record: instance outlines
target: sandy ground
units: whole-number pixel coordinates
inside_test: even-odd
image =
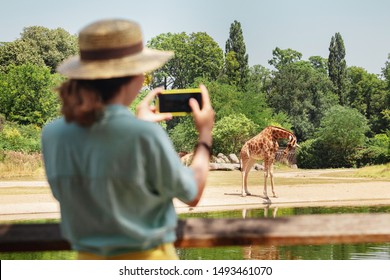
[[[263,185],[262,172],[250,172],[248,184],[252,196],[241,197],[241,173],[237,171],[215,171],[210,173],[206,189],[198,206],[192,209],[175,199],[174,203],[178,213],[200,212],[224,210],[242,210],[267,207],[275,207],[336,206],[385,205],[390,205],[390,182],[359,178],[353,179],[339,175],[336,179],[331,174],[335,172],[340,174],[340,170],[291,170],[287,171],[280,171],[275,173],[275,190],[278,197],[273,198],[270,188],[268,190],[269,200],[263,198]],[[46,181],[0,181],[0,188],[9,188],[10,193],[0,196],[0,222],[18,220],[59,218],[59,208],[58,204],[51,194]],[[277,184],[281,178],[299,179],[305,183],[299,184]],[[40,191],[33,194],[23,194],[23,188],[39,188]],[[224,177],[228,183],[219,184],[218,178]],[[329,178],[330,182],[320,183]],[[18,194],[13,194],[14,189]]]

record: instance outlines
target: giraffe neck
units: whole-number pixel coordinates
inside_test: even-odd
[[[272,136],[274,140],[283,139],[295,138],[295,137],[291,132],[279,127],[273,127],[275,126],[271,127],[272,132]]]

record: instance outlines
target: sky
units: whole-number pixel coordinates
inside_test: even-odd
[[[330,40],[336,32],[340,33],[344,41],[347,65],[363,67],[370,73],[380,74],[390,53],[390,0],[384,0],[190,0],[82,0],[3,0],[0,6],[0,42],[12,41],[18,38],[25,27],[32,26],[43,26],[49,28],[63,28],[72,34],[77,34],[81,28],[96,20],[108,18],[123,18],[137,21],[142,27],[145,42],[162,33],[205,32],[215,40],[224,51],[231,24],[236,20],[241,24],[250,66],[258,64],[271,68],[268,62],[272,57],[272,51],[277,47],[284,49],[289,48],[301,52],[304,60],[312,56],[328,57]]]

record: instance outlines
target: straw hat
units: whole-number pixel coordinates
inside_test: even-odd
[[[71,57],[62,62],[57,69],[58,72],[74,79],[104,79],[136,75],[152,71],[164,65],[169,59],[173,57],[173,52],[150,49],[143,46],[143,42],[142,33],[139,25],[135,22],[126,20],[113,19],[111,20],[103,20],[92,23],[81,30],[79,34],[79,43],[80,55]]]

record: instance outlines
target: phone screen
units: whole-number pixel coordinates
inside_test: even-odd
[[[158,95],[158,111],[162,113],[177,113],[173,115],[187,115],[192,111],[188,101],[192,98],[196,99],[199,104],[200,108],[202,108],[202,98],[201,93],[196,91],[192,92],[181,92],[177,90],[173,93],[174,92],[167,93],[163,93]]]

